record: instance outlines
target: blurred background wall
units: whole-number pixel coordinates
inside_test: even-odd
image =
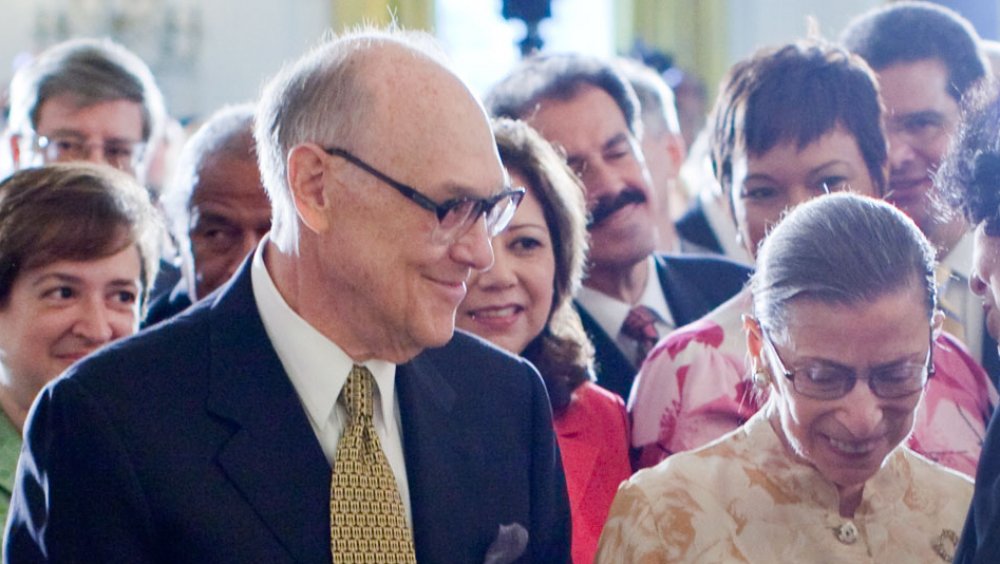
[[[501,0],[0,0],[0,84],[7,84],[14,68],[40,49],[63,38],[81,35],[114,37],[144,57],[155,72],[166,95],[171,113],[185,121],[195,120],[223,104],[254,99],[263,81],[326,33],[362,22],[386,23],[393,15],[403,26],[431,31],[442,41],[462,75],[480,92],[502,76],[519,57],[517,42],[524,38],[527,26],[519,20],[504,20]],[[699,78],[709,101],[714,94],[714,87],[729,65],[761,46],[783,43],[805,35],[811,18],[822,35],[833,40],[853,15],[884,2],[874,0],[586,0],[553,0],[544,3],[551,15],[540,22],[536,30],[545,51],[581,51],[604,55],[632,53],[638,50],[674,67],[673,80]],[[968,17],[983,37],[996,39],[1000,25],[999,2],[992,0],[945,0],[939,1]]]

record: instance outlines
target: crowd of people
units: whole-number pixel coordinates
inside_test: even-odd
[[[164,101],[145,62],[111,40],[77,39],[51,46],[18,71],[11,84],[8,132],[11,172],[0,183],[0,516],[5,522],[3,560],[16,562],[992,562],[1000,559],[1000,431],[993,415],[1000,400],[1000,94],[978,35],[961,15],[927,2],[903,0],[858,15],[835,42],[815,37],[761,49],[735,64],[724,78],[699,143],[686,148],[671,91],[659,74],[634,61],[575,54],[529,55],[479,99],[453,71],[434,39],[425,33],[364,27],[328,39],[271,77],[256,102],[222,107],[179,147],[167,182],[155,181],[168,139]],[[676,210],[685,181],[704,191],[687,210]]]

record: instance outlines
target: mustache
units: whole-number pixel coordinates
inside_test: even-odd
[[[598,226],[619,210],[628,205],[642,203],[646,202],[646,195],[641,191],[634,188],[626,188],[616,195],[603,197],[598,199],[590,215],[590,220],[586,229],[592,229]]]

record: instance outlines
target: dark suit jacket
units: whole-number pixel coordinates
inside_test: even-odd
[[[192,305],[190,297],[187,290],[187,284],[183,279],[178,281],[174,287],[170,292],[164,293],[151,301],[145,317],[140,326],[142,328],[147,328],[171,318],[180,313]]]
[[[677,328],[698,319],[740,291],[753,271],[743,265],[719,257],[697,256],[656,255],[656,270],[669,308]],[[638,368],[620,351],[613,336],[609,336],[589,313],[577,301],[576,306],[586,331],[594,346],[597,383],[627,399]]]
[[[8,561],[179,562],[330,562],[329,498],[331,470],[293,387],[267,337],[253,299],[248,261],[227,288],[176,318],[115,345],[80,364],[43,391],[31,416],[11,509],[5,548]],[[570,538],[568,501],[544,386],[532,366],[467,335],[458,333],[444,348],[425,351],[397,370],[397,386],[417,557],[420,562],[481,562],[502,524],[520,523],[530,538],[523,562],[567,562]]]
[[[977,470],[974,495],[956,555],[953,561],[957,564],[994,564],[1000,561],[1000,423],[999,410],[995,410],[987,431]]]
[[[675,227],[679,236],[683,239],[699,247],[720,255],[725,254],[717,235],[712,228],[707,218],[700,198],[695,198],[689,209],[675,222]]]

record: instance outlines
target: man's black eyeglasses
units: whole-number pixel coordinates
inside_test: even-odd
[[[525,193],[523,188],[509,188],[490,198],[473,198],[465,197],[451,199],[439,204],[408,185],[395,180],[344,149],[333,147],[325,147],[324,151],[331,155],[340,157],[391,187],[421,207],[434,213],[438,220],[437,238],[442,241],[453,241],[465,234],[480,217],[484,214],[487,231],[491,237],[496,236],[507,227]]]

